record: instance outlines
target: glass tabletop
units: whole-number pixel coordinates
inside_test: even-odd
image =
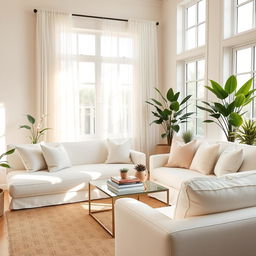
[[[115,192],[109,189],[109,187],[107,183],[108,180],[97,180],[95,181],[90,181],[90,183],[93,187],[94,186],[106,194],[111,197],[115,197],[128,195],[139,194],[145,194],[150,193],[167,191],[169,189],[165,187],[155,183],[151,181],[147,181],[143,183],[144,187],[140,190],[134,191],[125,191]]]

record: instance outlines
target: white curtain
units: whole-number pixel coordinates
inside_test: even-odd
[[[132,136],[135,149],[139,150],[147,154],[151,154],[154,152],[154,148],[158,140],[159,135],[158,128],[155,124],[149,125],[153,120],[153,115],[151,114],[150,107],[144,102],[147,100],[155,96],[154,87],[158,87],[158,58],[157,35],[157,30],[156,23],[152,21],[143,21],[131,19],[129,22],[129,28],[134,37],[134,54],[135,52],[134,64],[133,105],[133,121]]]
[[[76,140],[78,135],[77,132],[79,128],[75,127],[79,124],[78,119],[79,114],[77,106],[77,87],[75,67],[72,58],[72,19],[70,14],[52,11],[48,11],[38,10],[37,15],[37,54],[37,87],[38,117],[46,113],[47,117],[45,125],[51,129],[47,134],[47,141],[67,141]]]

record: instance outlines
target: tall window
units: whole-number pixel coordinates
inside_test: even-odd
[[[106,129],[109,135],[113,134],[117,135],[117,129],[127,136],[130,134],[131,112],[131,92],[133,72],[132,60],[133,54],[133,45],[132,38],[127,35],[123,35],[117,34],[108,36],[96,31],[79,31],[74,33],[74,58],[76,59],[79,88],[79,106],[80,136],[97,136],[102,134],[102,130]],[[120,112],[116,111],[121,108],[124,116],[120,117]],[[118,117],[122,121],[120,122],[115,121]],[[108,119],[107,123],[103,122]]]
[[[185,63],[185,91],[186,95],[192,95],[190,102],[190,104],[187,109],[187,112],[195,112],[191,119],[187,124],[186,126],[187,130],[189,130],[193,131],[196,135],[200,136],[204,135],[204,127],[203,122],[204,118],[204,114],[201,110],[196,107],[199,101],[204,99],[205,73],[205,62],[203,59],[199,60],[198,60]]]
[[[253,28],[255,28],[256,18],[256,0],[235,0],[235,11],[236,23],[235,21],[236,27],[236,33],[244,32]]]
[[[239,87],[243,85],[248,80],[256,75],[256,62],[255,53],[256,55],[255,49],[255,45],[247,47],[239,48],[234,49],[234,72],[237,76],[238,84]],[[254,99],[251,104],[247,105],[246,109],[247,111],[246,116],[250,118],[255,118],[256,116],[256,102]],[[255,87],[255,77],[254,79],[254,89]]]
[[[201,0],[190,6],[186,8],[185,9],[185,49],[187,50],[191,49],[205,45],[205,30],[206,10],[206,6],[205,0]]]

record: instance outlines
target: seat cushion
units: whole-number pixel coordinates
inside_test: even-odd
[[[151,173],[151,179],[152,179],[159,182],[164,185],[172,187],[176,189],[180,189],[182,183],[192,178],[199,177],[204,177],[205,175],[201,173],[187,169],[179,168],[161,167],[154,169]]]
[[[130,174],[133,174],[134,165],[130,164],[89,164],[87,165],[81,165],[75,166],[61,170],[57,172],[48,172],[42,171],[34,172],[30,173],[25,171],[15,171],[9,172],[7,177],[10,196],[14,198],[20,198],[24,197],[45,195],[61,193],[75,191],[86,190],[89,181],[99,179],[107,179],[114,175],[119,175],[119,168],[127,168],[130,170]]]

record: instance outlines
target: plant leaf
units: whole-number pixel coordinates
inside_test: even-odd
[[[213,90],[218,93],[221,97],[220,99],[226,99],[224,98],[228,97],[228,93],[223,89],[221,85],[220,85],[216,82],[212,80],[210,80],[212,87]]]
[[[41,135],[44,131],[52,129],[50,128],[45,128],[41,130],[39,132]],[[152,113],[153,113],[153,112],[152,111]]]
[[[28,114],[27,113],[27,118],[30,123],[33,124],[35,123],[35,118],[32,116]]]
[[[232,112],[229,117],[229,123],[234,126],[236,127],[240,127],[238,126],[242,125],[243,121],[242,116],[235,112]]]
[[[178,111],[180,107],[180,103],[179,105],[178,101],[175,101],[170,104],[170,109],[175,110],[173,111]]]
[[[245,94],[240,94],[236,96],[234,102],[235,102],[235,106],[238,107],[242,106],[245,102],[246,100],[245,96],[243,95]]]
[[[179,97],[180,93],[181,92],[178,92],[174,95],[173,100],[176,101],[177,101]]]
[[[188,101],[191,97],[193,95],[189,95],[187,96],[181,101],[180,105],[182,105]]]
[[[231,75],[228,79],[225,84],[225,88],[224,86],[225,91],[229,94],[233,93],[236,90],[237,86],[237,80],[235,76],[233,75]]]
[[[6,168],[10,168],[10,166],[8,164],[4,163],[0,163],[0,166]]]
[[[170,127],[176,132],[177,133],[178,133],[180,128],[179,125],[174,125]]]
[[[167,101],[158,88],[154,88],[159,94],[166,103]]]
[[[207,123],[214,123],[214,121],[212,120],[205,120],[202,122]]]
[[[159,106],[162,106],[162,104],[158,101],[152,98],[151,99],[152,101]]]
[[[215,102],[214,105],[217,111],[224,116],[228,116],[229,114],[226,108],[222,104]]]
[[[27,125],[23,125],[18,128],[24,128],[30,130],[31,128],[31,127]]]
[[[244,94],[244,95],[248,94],[251,88],[252,84],[253,78],[250,79],[239,89],[235,95],[236,96],[240,94]]]
[[[173,101],[174,93],[172,88],[171,87],[168,91],[166,96],[169,101],[172,102]]]

